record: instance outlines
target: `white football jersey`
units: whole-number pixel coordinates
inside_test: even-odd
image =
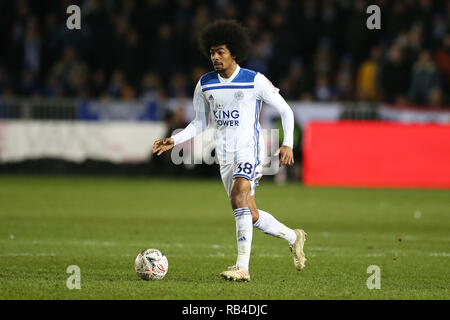
[[[280,112],[283,124],[284,136],[283,145],[293,147],[293,131],[294,123],[292,110],[280,95],[278,90],[264,75],[238,66],[230,78],[224,78],[214,71],[203,75],[197,84],[194,94],[193,103],[196,113],[196,117],[186,129],[172,137],[176,144],[186,141],[205,129],[209,118],[214,128],[216,147],[216,153],[220,164],[248,162],[255,168],[263,162],[265,151],[265,146],[259,121],[263,102],[272,105]]]

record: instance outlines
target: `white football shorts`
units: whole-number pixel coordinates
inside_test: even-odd
[[[262,172],[263,166],[262,162],[256,165],[248,161],[242,161],[244,162],[233,163],[222,165],[220,165],[220,172],[223,183],[229,198],[230,197],[234,182],[236,177],[241,177],[245,178],[250,181],[251,187],[251,195],[253,196],[255,193],[255,188],[259,185],[259,181],[263,175]]]

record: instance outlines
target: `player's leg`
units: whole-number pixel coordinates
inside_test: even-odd
[[[249,180],[245,178],[242,178],[238,177],[234,179],[234,183],[231,190],[230,199],[233,210],[235,210],[239,208],[244,208],[242,207],[248,208],[248,205],[251,192],[251,184]]]
[[[294,258],[294,264],[297,270],[300,270],[304,268],[306,259],[303,251],[304,243],[306,239],[306,233],[301,229],[294,229],[289,228],[279,221],[269,213],[263,210],[257,209],[255,196],[250,196],[248,203],[252,214],[253,222],[253,226],[265,233],[286,240],[289,244],[290,248]]]
[[[248,272],[251,249],[251,245],[253,233],[253,225],[251,212],[248,206],[248,202],[251,191],[251,186],[250,181],[245,178],[235,178],[231,189],[230,196],[231,205],[233,209],[236,222],[236,231],[238,254],[236,264],[220,274],[221,276],[228,280],[243,281],[249,281],[250,277]]]
[[[238,251],[238,255],[236,264],[249,271],[249,264],[251,248],[251,244],[253,233],[253,225],[251,212],[248,203],[251,191],[251,186],[250,181],[245,178],[236,178],[231,191],[230,199],[236,221],[236,232]]]
[[[259,212],[256,204],[255,197],[254,195],[253,195],[249,197],[248,205],[250,209],[252,216],[252,221],[254,225],[259,219]]]
[[[297,237],[295,232],[293,229],[289,228],[279,221],[269,213],[257,208],[256,203],[255,196],[251,196],[249,200],[249,207],[251,211],[253,219],[254,227],[258,229],[267,234],[286,240],[290,245],[294,244]]]

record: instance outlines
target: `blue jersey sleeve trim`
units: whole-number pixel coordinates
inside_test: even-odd
[[[254,79],[257,73],[255,71],[243,68],[242,67],[238,74],[232,81],[232,82],[239,83],[254,82]]]
[[[218,76],[216,72],[212,71],[202,76],[200,80],[200,83],[202,86],[205,85],[220,83]]]

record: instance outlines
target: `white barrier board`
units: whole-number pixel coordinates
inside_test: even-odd
[[[50,121],[0,121],[0,162],[16,162],[26,160],[45,158],[52,158],[78,162],[82,162],[88,159],[106,161],[110,161],[114,163],[129,163],[140,162],[149,160],[153,143],[156,139],[162,138],[166,132],[166,125],[162,122],[94,122]]]

